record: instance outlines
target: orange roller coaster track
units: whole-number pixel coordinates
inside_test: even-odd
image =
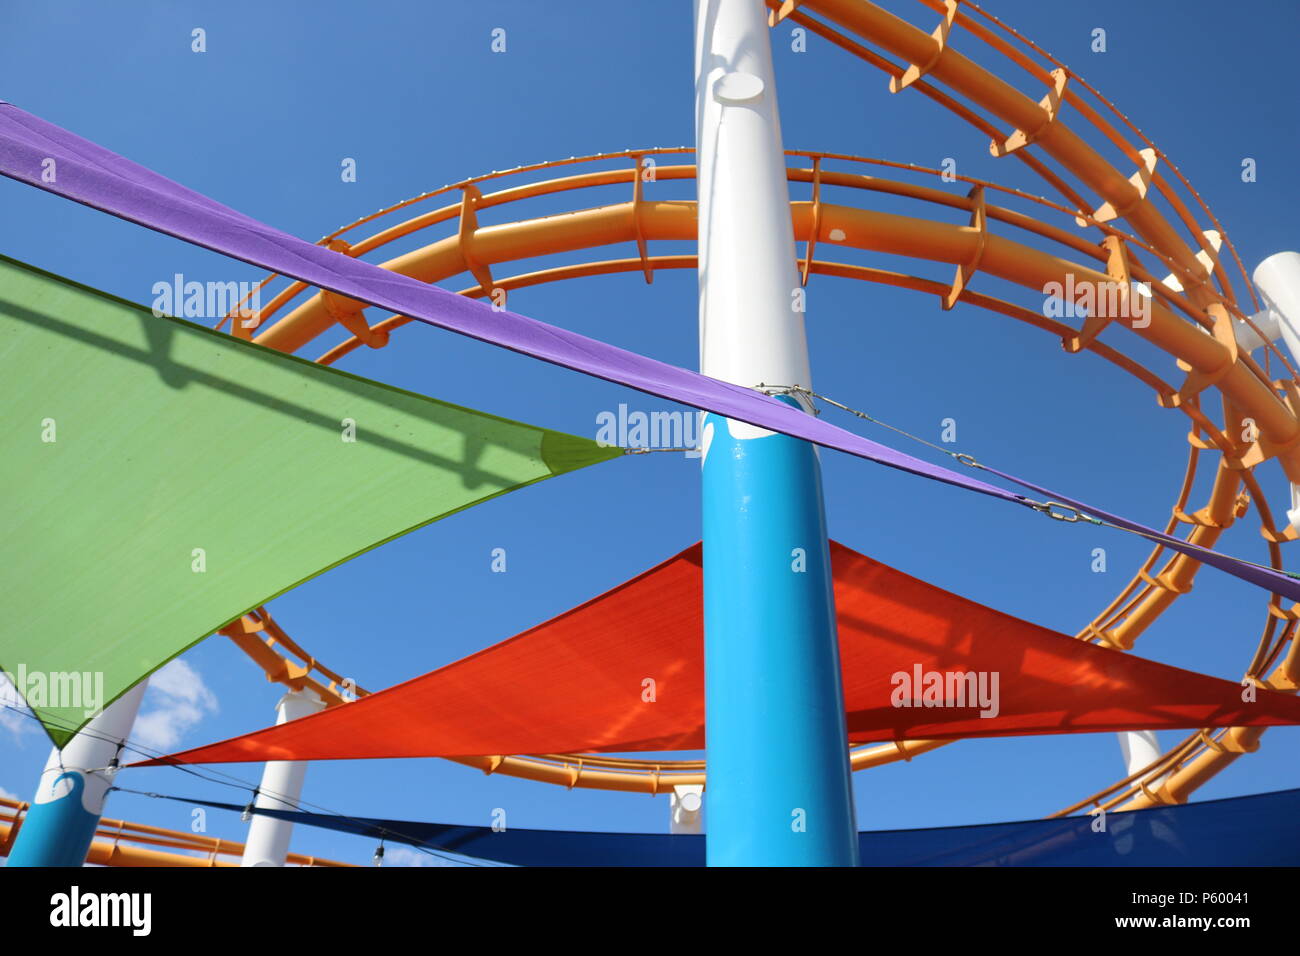
[[[1233,326],[1259,307],[1255,292],[1225,229],[1170,159],[1086,81],[971,2],[922,0],[923,13],[943,15],[941,28],[915,26],[864,0],[769,1],[773,21],[801,25],[889,75],[892,90],[917,90],[990,138],[992,154],[1014,156],[1050,185],[1064,201],[915,165],[822,152],[790,151],[789,181],[811,189],[811,199],[790,204],[803,275],[851,278],[934,294],[945,309],[959,302],[1019,320],[1058,339],[1068,352],[1086,352],[1113,364],[1154,390],[1160,406],[1180,410],[1190,419],[1188,462],[1166,531],[1186,526],[1188,541],[1209,548],[1255,502],[1272,567],[1281,568],[1281,545],[1297,538],[1293,529],[1276,527],[1255,474],[1257,466],[1275,457],[1289,479],[1300,482],[1300,383],[1285,355],[1267,345],[1262,366],[1234,343]],[[409,199],[343,227],[320,242],[350,256],[365,256],[440,225],[454,231],[379,265],[433,283],[467,275],[467,297],[497,295],[553,281],[628,272],[653,280],[656,271],[696,267],[694,253],[651,255],[650,243],[692,243],[697,236],[694,201],[647,198],[645,184],[693,180],[694,165],[652,163],[694,153],[685,147],[623,151],[535,164],[468,179]],[[329,365],[359,347],[382,348],[408,319],[394,315],[370,324],[364,304],[287,281],[250,322],[232,321],[231,333],[292,353],[339,325],[349,336],[317,359]],[[1127,809],[1182,801],[1206,780],[1257,746],[1263,729],[1232,728],[1194,733],[1150,766],[1060,812],[1092,806]],[[1177,360],[1186,377],[1173,384],[1098,336],[1109,320],[1095,313],[1079,329],[1044,316],[1043,289],[1070,279],[1076,284],[1145,282],[1151,293],[1150,325],[1130,329]],[[655,761],[572,754],[468,758],[458,763],[559,785],[655,794],[705,780],[703,761]],[[1157,547],[1119,594],[1076,636],[1125,650],[1193,584],[1200,563]],[[223,630],[279,683],[315,690],[330,706],[342,702],[342,679],[296,645],[262,608]],[[1272,596],[1259,644],[1243,676],[1263,686],[1290,693],[1300,687],[1300,654],[1294,640],[1297,612]],[[494,225],[479,225],[482,210],[599,187],[626,187],[627,201]],[[825,258],[835,247],[956,266],[956,279],[938,279]],[[507,276],[507,263],[619,244],[632,245],[635,257],[572,262]],[[944,745],[941,741],[910,741],[853,749],[854,770],[905,760]],[[832,191],[838,199],[895,196],[941,216],[959,212],[968,225],[826,201]],[[957,50],[979,44],[1007,60],[1015,80],[1039,91],[1029,96]],[[1032,308],[974,290],[982,273],[1032,293]],[[1250,296],[1249,307],[1239,305],[1220,251],[1230,255]],[[1202,473],[1212,474],[1211,492],[1200,508],[1189,507],[1192,490]],[[1237,424],[1253,418],[1259,437],[1246,442]],[[1220,398],[1217,416],[1202,400],[1216,389]],[[546,180],[532,176],[571,167],[576,172]],[[1129,168],[1115,168],[1101,150],[1123,157]],[[875,175],[884,169],[920,182]],[[961,193],[943,187],[944,180],[961,182]]]
[[[86,860],[90,864],[119,867],[238,867],[244,851],[244,844],[202,835],[102,817]],[[29,804],[0,797],[0,857],[7,857],[20,829]],[[290,852],[285,860],[288,866],[343,867],[355,865]]]

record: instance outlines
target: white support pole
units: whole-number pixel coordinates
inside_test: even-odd
[[[253,814],[241,866],[246,867],[260,866],[271,867],[285,866],[293,827],[292,823],[267,816]],[[254,805],[259,808],[294,810],[301,795],[307,769],[307,761],[267,761]],[[301,690],[287,692],[278,703],[277,726],[318,712],[326,706],[312,691]]]
[[[1276,317],[1278,331],[1292,357],[1293,364],[1300,364],[1300,253],[1288,251],[1275,254],[1264,260],[1254,271],[1253,278],[1264,300],[1266,311]]]
[[[1145,730],[1119,733],[1119,742],[1126,768],[1126,776],[1132,776],[1149,766],[1162,755],[1155,731]]]
[[[765,384],[812,386],[802,305],[792,299],[802,291],[798,270],[766,12],[761,0],[696,0],[696,109],[699,212],[700,340],[701,372],[747,388]],[[745,434],[771,434],[752,426],[738,425]]]
[[[1239,345],[1249,352],[1266,344],[1260,334],[1269,342],[1281,339],[1290,355],[1291,363],[1300,368],[1300,252],[1286,251],[1270,256],[1257,266],[1253,274],[1253,279],[1262,296],[1265,308],[1250,318],[1258,333],[1245,322],[1237,322],[1236,337]],[[1289,506],[1286,511],[1290,526],[1300,531],[1300,485],[1292,482]]]
[[[674,785],[673,791],[670,795],[670,834],[703,834],[703,824],[702,805],[704,789],[702,785]]]

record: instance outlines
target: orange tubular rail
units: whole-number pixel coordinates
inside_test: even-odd
[[[1070,126],[1082,117],[1089,133],[1101,133],[1109,145],[1122,149],[1135,164],[1142,161],[1139,150],[1121,136],[1069,88],[1075,75],[1056,62],[1067,75],[1065,107],[1053,113],[1038,100],[1053,77],[1026,56],[998,38],[965,10],[998,26],[1040,56],[1041,52],[970,2],[959,3],[948,42],[940,44],[929,30],[935,12],[945,10],[944,3],[926,2],[927,27],[916,26],[865,0],[807,0],[797,3],[768,2],[775,7],[816,14],[908,64],[926,63],[926,86],[947,86],[1029,139],[1024,148],[1036,147],[1067,169],[1131,225],[1141,235],[1172,258],[1183,272],[1197,277],[1203,269],[1195,255],[1151,201],[1156,195],[1135,184],[1128,172],[1115,169],[1098,151]],[[1040,84],[1035,96],[1030,96],[965,56],[959,48],[966,44],[983,43],[1004,56],[1021,71],[1016,78]],[[899,76],[904,70],[876,55],[871,64]],[[1120,115],[1090,87],[1085,87],[1108,109]],[[1079,110],[1071,116],[1070,106]]]
[[[137,867],[238,867],[244,850],[244,844],[201,835],[102,817],[86,862],[106,866]],[[21,826],[29,804],[0,797],[0,857],[7,857]],[[312,867],[346,867],[356,865],[321,858],[290,853],[286,858],[287,865]]]
[[[945,14],[947,27],[929,34],[863,0],[768,0],[775,20],[788,16],[891,75],[891,90],[929,75],[1016,128],[1022,147],[1036,144],[1103,197],[1107,218],[1124,218],[1178,264],[1171,270],[1186,285],[1185,269],[1192,266],[1193,252],[1181,242],[1151,202],[1157,194],[1167,202],[1212,265],[1211,276],[1198,268],[1189,293],[1199,307],[1213,302],[1216,296],[1205,280],[1212,278],[1226,297],[1231,295],[1226,275],[1204,232],[1171,183],[1156,168],[1158,163],[1167,168],[1222,237],[1244,279],[1255,307],[1259,303],[1238,255],[1220,223],[1175,165],[1122,113],[1076,73],[974,3],[951,0],[921,0],[931,11]],[[1134,799],[1126,808],[1178,801],[1240,754],[1255,748],[1261,732],[1236,729],[1195,735],[1148,770],[1099,794],[1098,798],[1117,793]],[[962,34],[962,42],[982,42],[1008,59],[1038,83],[1056,86],[1057,101],[1035,102],[954,50],[953,33]],[[1139,172],[1125,180],[1060,119],[1062,108],[1077,112],[1091,132],[1103,134],[1107,145],[1119,148]],[[927,82],[915,82],[914,86],[987,134],[991,124]],[[1288,619],[1288,628],[1272,649],[1275,656],[1283,644],[1291,644],[1287,661],[1294,661],[1293,612],[1284,612],[1270,600],[1271,619],[1260,649],[1269,643],[1278,618]],[[1076,193],[1043,166],[1027,147],[1015,153],[1084,211]],[[1281,564],[1276,544],[1294,539],[1293,531],[1278,532],[1266,517],[1264,529],[1274,566]],[[1074,88],[1081,88],[1140,142],[1134,146]],[[912,64],[909,72],[862,45],[858,40],[868,41]],[[1270,677],[1270,687],[1295,690],[1295,673]],[[855,34],[857,40],[805,15],[813,11]],[[1285,395],[1295,380],[1295,369],[1277,352],[1292,381],[1271,384]],[[1191,520],[1215,524],[1216,515],[1208,508]],[[1258,655],[1247,676],[1257,678]],[[1056,68],[1050,75],[1034,56]],[[1003,154],[994,134],[993,154]],[[1242,475],[1249,486],[1255,484],[1249,474]],[[1252,490],[1263,508],[1258,486]],[[1273,353],[1265,353],[1266,370]],[[1178,505],[1174,514],[1187,518]],[[1118,599],[1103,616],[1114,612]]]
[[[970,195],[864,173],[866,166],[937,178],[936,169],[822,152],[789,151],[812,165],[788,170],[792,183],[812,184],[812,201],[791,203],[796,239],[806,244],[800,273],[860,279],[934,294],[945,308],[958,301],[1023,321],[1059,339],[1069,352],[1087,351],[1123,369],[1154,390],[1160,406],[1180,409],[1191,421],[1187,469],[1166,530],[1188,526],[1187,540],[1211,548],[1225,529],[1257,503],[1272,567],[1281,568],[1281,545],[1297,536],[1274,526],[1254,473],[1256,465],[1275,457],[1291,480],[1300,480],[1300,396],[1293,367],[1273,345],[1265,347],[1263,368],[1230,340],[1232,318],[1250,321],[1236,299],[1218,250],[1230,252],[1255,309],[1259,302],[1234,247],[1216,217],[1171,160],[1086,81],[972,2],[919,0],[925,24],[917,27],[864,0],[768,0],[774,24],[789,18],[890,76],[891,89],[916,90],[992,139],[991,151],[1023,162],[1065,199],[1063,203],[960,175]],[[485,296],[558,280],[607,274],[696,267],[694,254],[649,255],[650,242],[691,243],[695,238],[695,203],[688,199],[647,198],[643,164],[693,149],[637,149],[538,164],[465,180],[402,202],[331,233],[321,244],[360,257],[444,223],[453,233],[379,265],[433,283],[466,273],[471,283],[461,294]],[[295,352],[338,324],[352,334],[317,359],[329,365],[359,347],[383,347],[408,318],[393,315],[370,326],[364,306],[290,281],[273,296],[249,328],[232,322],[232,332],[284,351]],[[1131,330],[1178,359],[1186,381],[1171,384],[1096,336],[1107,320],[1095,315],[1078,330],[1043,315],[1044,289],[1070,276],[1075,284],[1139,281],[1151,287],[1151,323]],[[1238,756],[1255,748],[1262,730],[1228,729],[1195,733],[1151,766],[1066,810],[1178,802]],[[702,761],[649,761],[593,755],[538,755],[467,758],[459,763],[561,785],[657,794],[679,784],[705,782]],[[1192,584],[1200,563],[1156,547],[1131,581],[1077,637],[1125,650]],[[310,658],[260,609],[225,631],[278,682],[315,689],[331,705],[341,702],[340,677]],[[1272,597],[1264,632],[1245,676],[1282,691],[1300,687],[1300,655],[1294,640],[1296,612]],[[478,225],[480,210],[581,189],[622,185],[631,201],[489,226]],[[829,203],[823,196],[833,190],[883,194],[970,213],[970,227]],[[836,246],[958,266],[959,280],[949,282],[814,256]],[[623,243],[634,245],[636,257],[559,264],[513,276],[497,275],[505,263]],[[850,753],[854,770],[909,759],[946,742],[910,741],[858,748]],[[1036,300],[1030,308],[971,290],[981,272],[1029,290]],[[1005,58],[1023,92],[959,51],[979,43]],[[501,180],[573,166],[582,172],[489,191]],[[1199,469],[1213,468],[1210,498],[1197,510],[1188,507]],[[693,180],[693,165],[656,166],[654,182]],[[441,195],[454,200],[396,223],[389,217]],[[1257,423],[1259,439],[1245,442],[1238,426],[1245,417]],[[1220,394],[1220,422],[1202,403],[1214,389]],[[1122,153],[1129,168],[1112,167],[1100,150]],[[1182,292],[1161,284],[1165,272],[1178,279]],[[1272,380],[1272,362],[1286,370],[1286,380]],[[1202,226],[1197,215],[1214,227],[1220,244]],[[853,164],[849,171],[827,168],[828,162]],[[383,219],[368,236],[352,234]],[[1045,159],[1079,182],[1068,183]],[[948,26],[932,32],[938,13]]]
[[[474,269],[471,297],[589,275],[695,267],[695,255],[650,256],[644,243],[694,239],[694,204],[686,200],[647,201],[642,195],[629,202],[488,227],[465,228],[381,265],[434,282]],[[1026,212],[984,201],[988,222],[1015,228],[1036,244],[1056,243],[1071,259],[991,233],[981,235],[967,227],[825,203],[791,203],[797,239],[820,241],[820,248],[851,247],[958,264],[969,261],[978,243],[984,244],[980,269],[1039,293],[1036,310],[963,288],[960,301],[1026,322],[1065,342],[1077,331],[1042,314],[1041,288],[1047,281],[1108,281],[1109,273],[1074,260],[1080,257],[1105,267],[1109,253],[1067,229],[1075,210],[1022,192],[962,178],[1010,201],[1031,204],[1038,215],[1062,217],[1068,226],[1053,226]],[[1083,349],[1111,362],[1151,387],[1162,405],[1179,408],[1193,423],[1187,475],[1168,528],[1188,523],[1192,542],[1209,547],[1244,510],[1239,459],[1245,452],[1202,409],[1198,400],[1178,401],[1178,389],[1113,347],[1092,339]],[[562,785],[657,794],[679,784],[705,782],[702,761],[646,761],[591,755],[537,755],[470,758],[457,761],[483,769]],[[1152,574],[1163,549],[1156,549],[1131,583],[1079,636],[1124,649],[1189,586],[1200,564],[1177,554]],[[338,703],[341,680],[298,650],[261,608],[225,632],[260,662],[273,681],[312,688],[330,703]],[[967,211],[975,200],[936,188],[825,168],[823,160],[864,163],[933,176],[939,171],[831,154],[792,152],[813,161],[814,169],[791,168],[791,181],[869,193],[882,193]],[[1222,344],[1194,327],[1212,324],[1186,297],[1155,284],[1151,327],[1140,331],[1179,357],[1215,368],[1223,364]],[[339,311],[315,292],[281,318],[276,316],[310,288],[292,282],[256,316],[256,341],[286,350],[300,348],[339,322]],[[1217,384],[1278,434],[1297,429],[1293,413],[1274,393],[1264,373],[1243,352]],[[514,171],[456,185],[396,206],[392,212],[445,192],[475,184],[475,209],[590,187],[633,183],[636,173],[631,167],[565,177],[482,194],[476,186]],[[516,276],[484,279],[483,273],[511,260],[622,242],[637,243],[638,257],[562,265]],[[941,300],[951,292],[950,283],[860,265],[807,259],[810,274],[855,278],[931,293]],[[348,254],[364,254],[438,224],[460,222],[463,199],[389,227],[347,247]],[[328,365],[363,344],[380,348],[407,319],[395,315],[363,330],[355,324],[365,307],[355,302],[349,338],[320,357]],[[863,747],[851,753],[854,770],[907,759],[943,745],[936,740]],[[1203,451],[1222,455],[1208,504],[1193,514],[1187,513],[1188,498]],[[686,151],[635,151],[530,167],[530,171],[561,165]],[[666,166],[656,169],[656,181],[692,179],[693,166]],[[1142,240],[1101,223],[1103,233],[1158,257]],[[1133,260],[1132,278],[1152,282],[1156,278]],[[303,663],[290,662],[275,650],[290,649]],[[349,226],[326,240],[337,244]],[[315,667],[325,680],[309,676]]]

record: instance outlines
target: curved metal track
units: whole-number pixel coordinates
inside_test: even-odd
[[[1300,480],[1300,388],[1287,358],[1270,345],[1261,364],[1235,346],[1231,325],[1259,308],[1255,292],[1222,225],[1172,162],[1086,81],[974,4],[921,0],[919,14],[932,22],[916,27],[864,0],[769,1],[774,24],[788,18],[889,75],[891,89],[918,91],[990,138],[992,154],[1015,157],[1052,187],[1060,201],[958,175],[966,194],[945,188],[940,170],[831,153],[791,151],[790,182],[811,188],[811,199],[790,204],[805,283],[814,274],[858,279],[931,293],[945,309],[961,302],[1022,321],[1059,339],[1068,352],[1086,352],[1114,364],[1153,389],[1160,406],[1182,411],[1190,420],[1188,464],[1166,531],[1186,526],[1189,540],[1207,548],[1256,502],[1272,566],[1281,567],[1281,545],[1297,535],[1275,527],[1253,470],[1274,457],[1292,481]],[[646,160],[654,161],[654,184],[693,180],[694,166],[666,162],[694,151],[683,148],[624,151],[543,163],[476,177],[417,196],[337,230],[320,243],[358,257],[444,224],[455,231],[379,265],[432,283],[467,274],[466,296],[485,296],[564,279],[634,271],[650,282],[658,270],[696,267],[694,254],[650,255],[650,243],[690,243],[696,238],[693,200],[647,198]],[[370,323],[363,305],[289,281],[276,291],[250,330],[234,322],[232,332],[286,352],[298,352],[326,331],[342,325],[351,335],[317,359],[329,365],[358,347],[384,347],[407,319],[396,315]],[[1187,377],[1175,384],[1098,338],[1104,315],[1076,329],[1043,316],[1043,288],[1068,276],[1081,283],[1147,282],[1153,295],[1150,326],[1131,329],[1175,358]],[[1256,749],[1262,729],[1231,728],[1194,733],[1150,767],[1060,812],[1069,813],[1092,805],[1123,808],[1178,802],[1240,755]],[[704,783],[703,761],[651,761],[592,755],[503,755],[459,760],[482,769],[562,785],[656,794],[677,783]],[[1192,585],[1199,563],[1156,547],[1126,587],[1077,636],[1124,650]],[[341,702],[342,679],[295,644],[262,608],[224,630],[279,683],[316,690],[331,705]],[[1293,640],[1297,612],[1271,596],[1262,636],[1244,677],[1288,693],[1300,686],[1300,655]],[[625,187],[629,201],[480,227],[479,210],[608,185]],[[826,258],[837,246],[956,266],[957,279],[948,281]],[[969,226],[827,202],[828,193],[859,200],[877,193],[915,201],[926,213],[954,209],[969,215]],[[625,243],[635,246],[636,256],[565,263],[515,275],[501,275],[510,262]],[[911,741],[853,749],[854,770],[904,760],[946,744],[940,741]],[[973,291],[982,272],[1031,292],[1030,307]],[[976,45],[1005,59],[1014,79],[1009,83],[958,51]],[[1221,253],[1228,251],[1250,296],[1249,306],[1239,305]],[[1201,508],[1188,507],[1197,475],[1213,474],[1212,491]],[[1258,424],[1258,440],[1243,441],[1239,424],[1246,417]],[[1118,170],[1101,151],[1122,156],[1132,167]],[[923,180],[916,182],[875,175],[886,170]],[[1178,292],[1160,282],[1167,272],[1178,279]],[[535,179],[570,166],[572,175]],[[1014,84],[1028,84],[1039,96],[1024,94]]]
[[[245,844],[190,832],[173,830],[101,817],[85,862],[90,864],[118,867],[239,867]],[[7,857],[22,826],[30,804],[0,797],[0,857]],[[293,853],[286,855],[286,866],[349,867],[353,864]]]

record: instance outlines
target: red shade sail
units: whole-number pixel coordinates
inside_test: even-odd
[[[691,750],[704,748],[701,548],[698,544],[607,593],[499,644],[393,688],[304,719],[142,764],[557,753]],[[1099,647],[1023,621],[937,588],[832,542],[831,551],[849,737],[854,742],[1300,723],[1300,699],[1262,689],[1246,702],[1240,685]]]

